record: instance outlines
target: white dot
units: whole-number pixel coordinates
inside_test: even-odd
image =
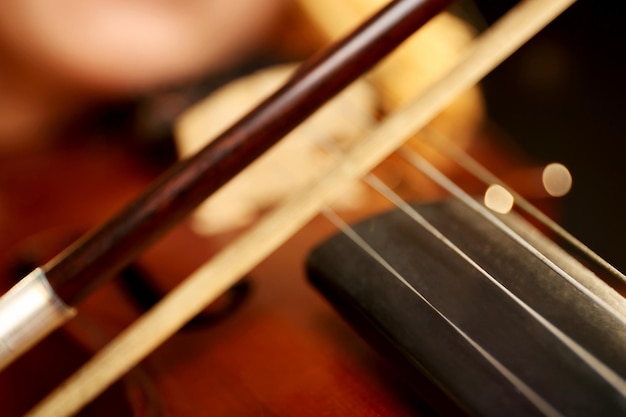
[[[568,169],[563,165],[559,163],[551,163],[546,166],[543,171],[542,178],[543,184],[546,190],[551,196],[558,197],[564,196],[571,190],[572,184],[572,177]]]
[[[484,199],[485,205],[490,209],[496,212],[504,214],[509,212],[512,208],[514,203],[514,198],[512,194],[503,187],[499,185],[495,184],[490,186],[485,193]]]

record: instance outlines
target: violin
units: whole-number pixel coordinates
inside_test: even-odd
[[[184,412],[184,403],[191,399],[198,400],[204,396],[207,388],[216,395],[212,403],[217,413],[240,414],[246,405],[251,405],[253,415],[263,409],[275,413],[295,414],[293,410],[301,410],[305,414],[321,403],[321,408],[327,410],[354,410],[353,404],[367,402],[369,412],[391,415],[415,413],[427,408],[420,402],[412,398],[411,391],[385,369],[378,369],[376,363],[382,364],[359,339],[351,335],[350,331],[338,320],[334,319],[331,325],[338,334],[334,336],[323,333],[332,340],[322,340],[322,346],[311,347],[311,336],[300,333],[297,328],[316,326],[315,317],[335,317],[327,305],[319,298],[294,287],[293,281],[267,278],[268,286],[279,289],[277,294],[263,296],[261,287],[257,298],[251,296],[244,308],[227,319],[233,323],[245,324],[245,335],[225,327],[192,330],[169,342],[150,359],[145,371],[138,371],[162,376],[156,384],[157,392],[176,391],[175,384],[167,381],[177,373],[188,376],[193,381],[200,380],[201,369],[208,369],[214,382],[198,387],[196,381],[187,386],[187,398],[172,408],[174,414]],[[312,376],[315,395],[304,397],[295,393],[290,383],[296,375],[304,373]],[[154,386],[146,386],[144,376],[129,377],[132,382],[125,382],[136,395],[138,385],[144,396],[154,400]],[[269,323],[259,325],[255,312],[276,308],[277,301],[289,297],[289,310],[281,314],[280,308],[271,310]],[[285,359],[296,354],[310,359],[317,358],[321,361],[296,369],[291,368]],[[270,366],[262,367],[270,356],[264,342],[269,339],[277,343],[280,359]],[[132,403],[133,412],[159,413],[158,406],[144,404],[151,402],[138,400]],[[226,366],[224,362],[237,364],[237,369],[257,369],[255,388],[251,388],[251,381],[241,372]],[[207,364],[206,368],[190,366],[189,357],[196,357],[208,347],[207,356],[200,360]],[[395,389],[378,391],[374,396],[368,388],[374,388],[383,380]],[[297,236],[290,245],[296,249],[300,245],[301,254],[310,248],[310,240],[300,244]],[[300,308],[307,303],[313,305],[314,314],[306,317],[299,315]],[[215,250],[206,243],[199,243],[193,247],[202,249],[205,256]],[[335,371],[322,373],[315,370],[322,362]],[[327,224],[326,228],[318,226],[316,240],[329,233]],[[163,259],[163,253],[171,253],[171,248],[151,255],[153,260]],[[279,270],[286,269],[284,257],[272,265]],[[345,386],[348,398],[334,391],[337,385]],[[233,374],[244,381],[242,387],[234,388]],[[284,330],[296,330],[287,342],[283,338]],[[257,272],[269,268],[272,263],[270,258],[258,268]],[[235,359],[225,359],[226,350],[235,350]],[[114,313],[125,318],[136,312],[122,311]],[[341,340],[341,351],[334,350],[336,336]],[[270,375],[275,375],[273,386],[264,386]],[[179,260],[188,255],[188,250],[182,249],[182,255],[172,257]],[[304,256],[286,256],[295,263]],[[151,175],[140,174],[142,183]],[[221,344],[226,339],[241,343]],[[124,296],[118,295],[109,299],[109,303]],[[275,272],[270,272],[267,277],[280,276]],[[189,236],[189,231],[184,229],[180,233]],[[282,248],[276,256],[290,249]],[[171,359],[159,361],[158,356]],[[339,384],[335,379],[344,376]],[[364,371],[358,371],[365,362]],[[279,400],[287,398],[284,404]],[[99,405],[95,409],[104,410]]]

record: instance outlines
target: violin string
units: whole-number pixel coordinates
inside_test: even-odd
[[[624,317],[611,306],[577,281],[535,247],[495,216],[436,168],[417,153],[402,146],[396,153],[404,159],[418,170],[426,175],[432,180],[477,213],[495,226],[520,245],[526,250],[541,261],[583,294],[591,299],[599,306],[619,321],[622,325],[626,325],[626,318]]]
[[[406,214],[415,222],[449,248],[521,307],[545,328],[594,370],[620,393],[626,396],[626,381],[601,361],[551,323],[497,280],[464,251],[453,243],[449,238],[427,220],[414,208],[388,186],[383,183],[376,175],[370,173],[361,178],[364,182]],[[415,168],[424,173],[428,178],[442,186],[463,203],[470,207],[477,203],[448,178],[420,156],[422,164],[427,165],[433,169],[421,169],[415,165]],[[339,160],[344,152],[333,141],[326,141],[318,144],[319,148]],[[348,225],[339,229],[350,236],[359,235]],[[479,211],[487,221],[491,221],[489,212],[483,209]],[[518,237],[535,251],[540,252],[523,238]],[[380,254],[373,258],[378,261],[382,259],[386,265],[387,263]],[[406,279],[401,276],[401,280],[405,285],[409,285]],[[444,179],[436,178],[439,174]],[[371,250],[365,251],[371,255]],[[407,161],[413,166],[412,161]],[[452,184],[446,184],[447,180]],[[484,216],[483,210],[488,216]],[[568,275],[569,279],[575,280]],[[398,273],[393,275],[398,277]]]
[[[583,243],[521,195],[513,188],[458,146],[454,142],[444,138],[442,133],[431,127],[427,126],[420,133],[421,138],[429,145],[435,148],[482,182],[486,185],[496,184],[502,186],[513,196],[515,205],[558,236],[581,255],[620,281],[626,284],[626,276],[616,268]]]
[[[429,233],[437,238],[456,254],[488,280],[523,309],[601,376],[622,394],[626,396],[626,381],[582,346],[560,330],[496,279],[465,252],[455,244],[396,193],[373,174],[368,174],[362,179],[371,187],[391,202]]]
[[[421,300],[443,320],[449,326],[459,335],[503,376],[531,403],[544,415],[552,417],[562,416],[562,414],[556,409],[545,399],[518,377],[509,369],[493,356],[469,335],[453,322],[440,310],[434,305],[419,291],[412,285],[394,268],[351,227],[346,223],[331,209],[327,207],[321,211],[326,218],[347,236],[362,250],[369,256],[382,266]]]

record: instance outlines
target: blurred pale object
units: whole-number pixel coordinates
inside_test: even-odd
[[[230,67],[273,39],[276,23],[282,16],[287,0],[231,0],[225,1],[203,0],[166,1],[50,0],[0,0],[0,128],[0,154],[45,148],[56,141],[58,130],[72,124],[94,105],[111,99],[115,101],[139,94],[150,94],[157,90],[176,87],[189,81]]]
[[[122,94],[148,90],[178,83],[206,72],[224,68],[261,43],[282,9],[285,0],[234,0],[224,1],[202,0],[175,1],[39,0],[7,0],[0,2],[0,58],[7,64],[24,66],[21,73],[39,77],[55,83],[67,90],[80,88],[92,92]]]
[[[543,185],[548,193],[549,194],[554,197],[560,197],[566,195],[571,190],[572,184],[572,177],[570,171],[563,165],[559,163],[551,163],[546,166],[543,171],[542,176]]]
[[[244,226],[250,222],[262,211],[277,203],[286,195],[311,181],[320,170],[336,158],[330,154],[337,150],[344,150],[372,126],[377,105],[376,94],[365,82],[354,84],[302,124],[201,205],[194,216],[194,226],[197,231],[209,234],[222,232]],[[185,113],[176,124],[176,141],[181,156],[187,156],[197,151],[281,85],[295,68],[291,66],[282,66],[256,73],[226,86]],[[355,182],[334,205],[339,209],[353,209],[363,204],[365,196],[364,186]]]
[[[503,214],[510,212],[513,207],[514,203],[514,198],[512,194],[507,190],[503,187],[497,184],[492,184],[494,185],[489,186],[485,193],[484,200],[485,206],[495,212]]]

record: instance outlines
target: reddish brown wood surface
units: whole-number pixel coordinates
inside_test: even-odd
[[[84,415],[111,415],[111,406],[117,415],[225,415],[303,415],[359,415],[374,416],[421,415],[426,405],[375,352],[360,339],[307,283],[303,275],[303,260],[312,245],[333,229],[324,220],[318,219],[313,227],[308,227],[251,273],[251,292],[242,307],[216,323],[191,327],[182,331],[154,353],[139,367],[87,410]],[[51,255],[92,222],[99,222],[139,190],[155,174],[143,169],[119,149],[83,146],[5,160],[0,171],[0,220],[1,286],[8,289],[18,263]],[[115,334],[141,313],[141,308],[134,304],[117,279],[87,298],[79,309],[79,317],[0,374],[0,400],[2,415],[20,415]],[[215,250],[215,243],[198,237],[183,225],[157,245],[141,261],[148,274],[164,284],[181,279]]]

